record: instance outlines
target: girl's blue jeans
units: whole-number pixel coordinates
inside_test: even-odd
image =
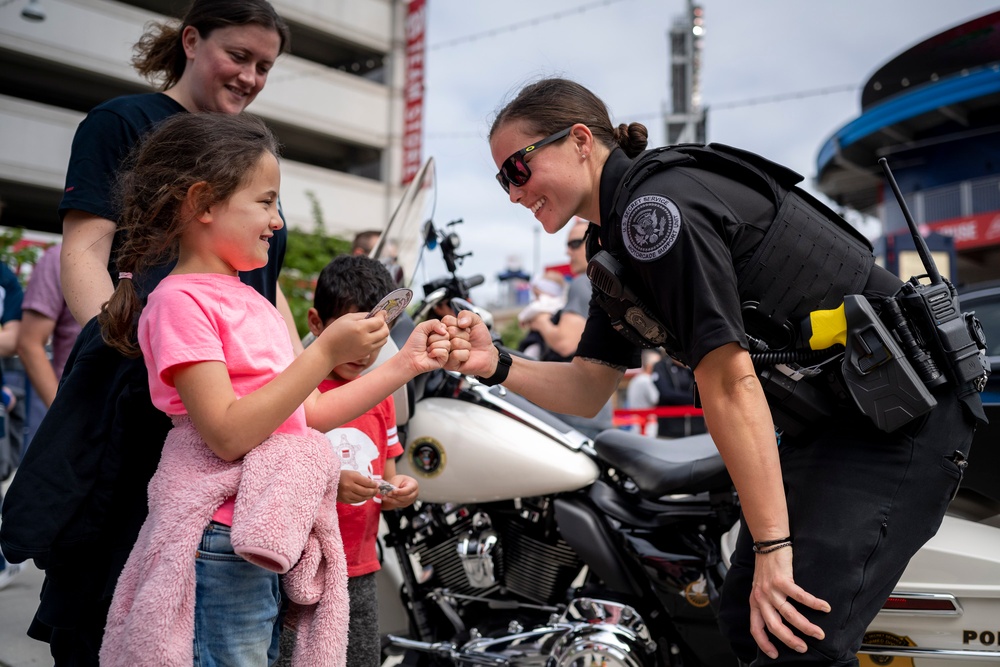
[[[252,564],[235,554],[230,539],[230,527],[213,522],[205,529],[196,557],[196,586],[194,652],[194,667],[266,667],[278,659],[280,625],[279,620],[280,596],[278,575]]]

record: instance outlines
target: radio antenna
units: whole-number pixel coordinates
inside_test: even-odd
[[[891,171],[886,158],[881,157],[878,162],[885,174],[896,199],[901,209],[914,242],[917,253],[932,284],[939,284],[943,281],[924,239],[920,234]]]

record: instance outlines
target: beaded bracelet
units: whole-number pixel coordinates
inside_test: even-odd
[[[753,543],[753,553],[764,554],[769,553],[779,549],[792,546],[792,540],[790,536],[783,538],[774,540],[762,541],[757,541]]]
[[[783,542],[769,547],[759,548],[756,546],[753,547],[753,551],[758,554],[767,554],[785,547],[791,547],[793,542],[789,541],[787,542]]]

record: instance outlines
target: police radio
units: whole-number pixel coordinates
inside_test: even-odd
[[[981,325],[972,313],[961,313],[955,288],[938,270],[924,240],[919,233],[885,158],[878,160],[900,206],[926,274],[912,277],[904,283],[896,294],[883,300],[878,315],[863,295],[845,295],[846,347],[842,368],[848,390],[861,412],[869,416],[880,429],[890,432],[932,409],[938,403],[930,391],[951,381],[957,393],[977,417],[983,418],[981,403],[974,395],[984,388],[990,365],[984,354],[985,338]]]
[[[914,349],[909,357],[921,378],[928,387],[938,386],[950,380],[959,390],[982,391],[990,370],[988,361],[982,352],[986,349],[985,334],[979,321],[973,313],[962,313],[954,286],[940,274],[924,240],[918,230],[884,156],[879,161],[907,223],[930,284],[920,283],[921,276],[912,277],[904,283],[896,298],[901,313],[893,312],[894,317],[901,315],[911,325],[909,333],[902,326],[897,330],[912,334],[912,340],[905,343]]]

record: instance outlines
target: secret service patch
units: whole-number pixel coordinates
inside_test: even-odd
[[[679,234],[681,222],[680,212],[675,203],[668,198],[658,195],[648,195],[637,198],[628,204],[622,218],[622,235],[624,246],[631,257],[642,262],[653,261],[663,256],[674,244]]]

